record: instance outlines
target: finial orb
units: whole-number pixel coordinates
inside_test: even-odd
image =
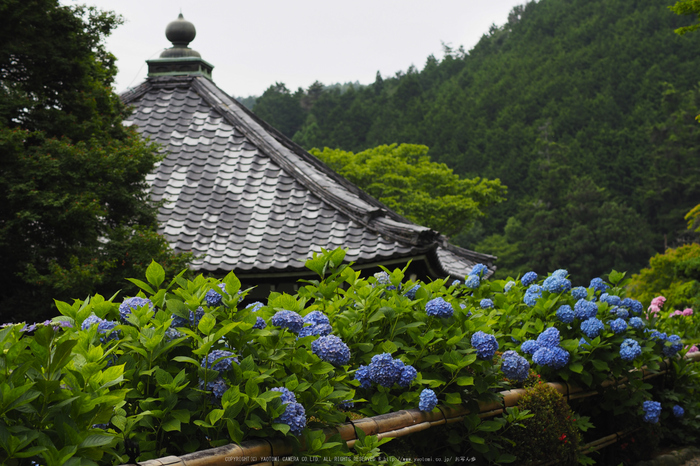
[[[166,29],[166,38],[175,46],[186,47],[196,37],[196,29],[192,23],[184,19],[184,18],[181,12],[177,19],[169,23]]]

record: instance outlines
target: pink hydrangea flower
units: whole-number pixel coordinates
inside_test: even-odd
[[[667,299],[663,296],[659,296],[651,300],[651,305],[659,308],[663,307],[664,304],[666,300]]]
[[[698,352],[699,350],[697,346],[695,345],[693,345],[688,351],[687,353],[689,354],[691,353]]]
[[[670,317],[677,316],[682,316],[683,314],[683,312],[679,310],[675,310],[671,315],[670,313]]]
[[[651,304],[648,309],[648,310],[651,314],[655,314],[660,312],[660,307],[656,305],[652,304]]]
[[[689,316],[693,315],[693,310],[691,308],[687,308],[681,313],[685,316]]]

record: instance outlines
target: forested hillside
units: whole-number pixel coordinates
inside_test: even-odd
[[[464,177],[499,178],[508,188],[508,201],[495,208],[481,226],[453,238],[463,245],[499,255],[501,270],[513,273],[527,269],[552,270],[566,263],[575,278],[583,280],[613,267],[634,272],[646,264],[651,254],[673,244],[684,227],[683,215],[700,200],[700,158],[697,151],[700,127],[694,119],[700,101],[696,87],[700,78],[700,34],[676,35],[673,30],[692,21],[668,11],[671,0],[542,0],[514,8],[505,26],[493,27],[471,51],[449,50],[441,61],[429,56],[422,70],[411,68],[391,78],[378,77],[373,85],[344,92],[323,89],[319,82],[293,94],[282,85],[273,86],[257,100],[254,110],[307,149],[328,147],[356,151],[396,142],[428,145],[433,160],[445,163]]]

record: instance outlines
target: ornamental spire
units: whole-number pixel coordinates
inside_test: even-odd
[[[163,51],[158,59],[147,61],[149,68],[148,77],[184,75],[203,76],[211,79],[213,65],[203,60],[200,53],[188,47],[196,36],[196,29],[192,22],[186,20],[181,11],[177,19],[168,24],[165,31],[166,38],[172,43],[172,47]]]

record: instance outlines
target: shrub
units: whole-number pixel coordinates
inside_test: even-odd
[[[146,281],[132,279],[142,292],[126,299],[95,297],[70,303],[56,302],[61,315],[47,324],[15,325],[0,331],[1,366],[0,462],[25,458],[54,465],[87,459],[108,465],[180,454],[259,437],[287,436],[299,447],[304,440],[308,456],[346,456],[347,446],[314,430],[347,421],[349,414],[366,416],[439,405],[475,407],[477,403],[499,401],[499,391],[530,384],[535,380],[565,380],[577,385],[594,387],[611,378],[627,377],[626,385],[605,391],[599,407],[612,412],[636,413],[644,401],[652,399],[652,386],[641,379],[641,365],[656,370],[662,357],[680,361],[682,343],[645,318],[641,327],[630,320],[642,314],[640,304],[624,296],[624,274],[615,272],[585,288],[586,298],[580,288],[551,287],[552,292],[532,282],[538,277],[526,274],[528,286],[513,278],[491,281],[466,276],[465,283],[439,280],[428,283],[405,282],[403,269],[365,278],[343,262],[343,250],[317,253],[306,265],[319,279],[305,281],[296,295],[271,293],[265,303],[244,303],[248,293],[232,273],[220,280],[199,276],[190,281],[178,276],[167,282],[163,268],[153,262],[146,271]],[[525,413],[509,412],[513,420],[481,421],[476,414],[465,417],[464,436],[451,435],[446,441],[456,450],[488,462],[515,460],[501,451],[500,432],[521,429],[515,424]],[[592,318],[600,322],[597,334],[582,338],[581,322]],[[563,305],[573,310],[573,320],[556,317]],[[614,332],[611,322],[629,319],[631,324]],[[540,280],[563,281],[565,269]],[[380,446],[370,439],[362,443],[370,452]],[[528,366],[538,373],[523,382]],[[564,446],[575,441],[567,431]],[[685,411],[697,412],[689,402]],[[487,298],[494,306],[480,305]]]
[[[521,421],[522,427],[509,430],[503,434],[514,443],[511,453],[517,456],[521,464],[536,462],[545,459],[549,462],[560,465],[578,465],[578,449],[580,441],[580,435],[574,415],[562,395],[549,385],[540,382],[526,389],[526,393],[520,398],[517,405],[520,410],[528,410],[533,416]]]

